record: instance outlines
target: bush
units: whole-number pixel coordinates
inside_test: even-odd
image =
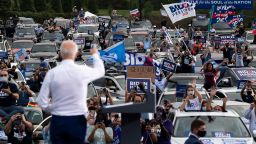
[[[47,10],[46,9],[46,1],[44,0],[36,0],[34,1],[35,5],[35,9],[39,12]]]

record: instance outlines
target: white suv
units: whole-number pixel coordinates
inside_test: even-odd
[[[173,121],[174,129],[173,135],[171,139],[171,143],[174,144],[184,144],[186,140],[187,140],[190,133],[190,129],[192,121],[196,119],[199,119],[205,122],[206,126],[206,129],[207,133],[205,137],[199,139],[205,144],[254,144],[253,136],[250,133],[248,129],[243,122],[237,113],[233,111],[229,110],[226,112],[185,112],[177,111],[175,112],[175,116]]]

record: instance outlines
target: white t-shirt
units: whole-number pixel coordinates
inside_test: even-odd
[[[94,141],[91,143],[89,144],[107,144],[105,138],[104,131],[100,128],[98,128],[95,132],[94,137]],[[86,142],[88,142],[88,138],[92,132],[94,128],[94,124],[93,126],[88,126],[86,134]],[[113,139],[113,131],[111,127],[106,127],[106,131],[107,133],[110,137],[111,138]]]
[[[198,98],[199,97],[197,97],[193,99],[189,99],[189,104],[186,104],[185,106],[185,110],[200,110],[201,108],[201,104]]]
[[[158,88],[162,91],[163,91],[166,85],[167,80],[168,79],[164,78],[163,79],[159,81],[158,79],[155,79],[155,84],[157,87]]]

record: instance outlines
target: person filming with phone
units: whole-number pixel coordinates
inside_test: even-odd
[[[16,113],[18,114],[13,115],[10,119],[6,125],[5,130],[5,132],[8,137],[8,143],[17,144],[32,144],[32,135],[33,127],[32,123],[26,120],[24,114]]]
[[[16,100],[20,99],[19,98],[19,94],[18,93],[19,91],[17,87],[14,83],[9,82],[9,77],[8,70],[6,69],[2,69],[4,70],[0,70],[0,117],[2,117],[8,120],[11,116],[19,112],[19,113],[23,113],[24,112],[23,108],[16,106]]]

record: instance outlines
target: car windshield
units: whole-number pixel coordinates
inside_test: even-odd
[[[231,101],[237,100],[241,100],[242,101],[241,97],[240,92],[226,92],[226,94],[229,100],[233,100]]]
[[[33,53],[40,52],[56,52],[56,48],[55,45],[34,45],[31,52]]]
[[[96,92],[93,86],[94,85],[90,83],[89,85],[88,83],[87,96],[89,98],[90,98],[94,96],[96,96]]]
[[[18,35],[20,34],[31,35],[35,35],[35,32],[33,28],[20,28],[16,29],[16,32],[14,32]]]
[[[56,22],[56,26],[59,27],[61,26],[65,28],[69,28],[69,20],[57,20]]]
[[[0,43],[0,50],[4,50],[4,44],[2,43]]]
[[[44,32],[43,36],[43,40],[63,40],[64,38],[63,34],[60,32],[57,31],[53,32]]]
[[[215,29],[218,30],[233,29],[226,23],[225,23],[219,22],[221,23],[216,23],[214,26]]]
[[[241,119],[238,117],[215,116],[214,116],[192,116],[188,117],[179,117],[176,119],[174,131],[174,137],[188,137],[190,132],[190,127],[193,120],[198,119],[204,121],[206,125],[206,129],[207,133],[205,137],[222,138],[241,138],[250,137],[250,135],[246,127],[243,123]]]
[[[98,31],[98,27],[96,26],[79,26],[78,29],[78,33],[88,33],[89,30],[92,34],[93,33]]]
[[[34,24],[34,21],[31,19],[24,19],[22,20],[23,24]]]
[[[130,47],[135,46],[134,43],[133,39],[131,38],[126,38],[124,41],[125,47]]]
[[[122,89],[126,89],[126,82],[124,78],[116,78],[117,81],[120,85]]]
[[[26,63],[25,65],[27,66],[25,67],[27,72],[30,72],[40,67],[40,63]]]
[[[248,109],[249,105],[227,105],[227,109],[233,110],[239,114],[239,116],[243,117],[244,116],[244,112]]]
[[[30,42],[14,42],[12,46],[12,48],[32,48],[34,43],[32,41]]]
[[[132,35],[134,43],[135,42],[143,42],[145,37],[145,35],[141,34],[135,34],[133,35]]]

